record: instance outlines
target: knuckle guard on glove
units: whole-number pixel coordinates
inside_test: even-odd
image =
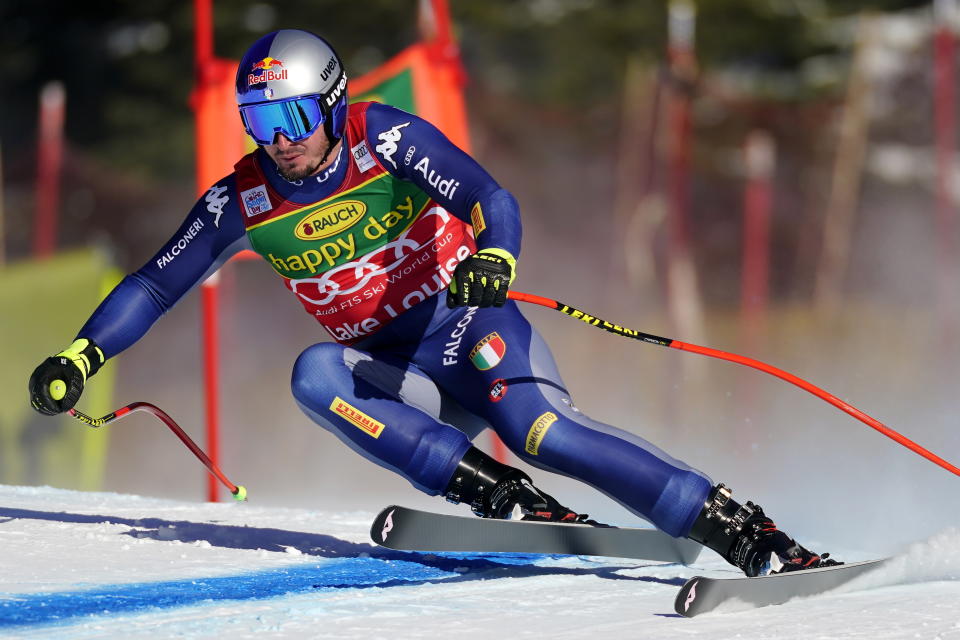
[[[447,304],[450,308],[458,306],[485,307],[500,307],[505,304],[507,291],[514,276],[513,259],[498,255],[501,251],[486,250],[471,255],[458,264],[454,271],[448,291]],[[508,252],[502,251],[506,256],[510,256]]]
[[[31,405],[37,411],[46,415],[54,415],[70,410],[80,398],[87,378],[97,372],[105,361],[103,352],[92,340],[78,339],[69,348],[54,356],[46,358],[33,372],[28,383]],[[51,391],[51,384],[60,380],[65,386],[61,397],[55,397]]]
[[[84,383],[82,371],[69,359],[61,356],[54,356],[46,359],[35,369],[29,381],[31,404],[35,410],[46,415],[54,415],[68,410],[74,406],[81,395]],[[56,399],[51,395],[50,384],[57,380],[62,380],[66,385],[66,393],[60,400]]]

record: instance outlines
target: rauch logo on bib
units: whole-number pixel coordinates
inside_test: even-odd
[[[296,237],[303,240],[316,240],[326,238],[337,234],[351,227],[362,219],[367,209],[366,204],[357,200],[346,200],[324,207],[311,213],[300,221],[295,230]]]

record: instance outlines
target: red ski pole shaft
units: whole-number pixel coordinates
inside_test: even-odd
[[[166,424],[219,481],[225,486],[238,501],[245,500],[247,495],[246,488],[241,485],[234,485],[220,469],[169,415],[154,405],[144,402],[134,402],[100,418],[93,418],[75,409],[70,409],[68,413],[80,421],[94,428],[104,426],[122,418],[134,412],[140,411],[150,413]]]
[[[704,355],[748,366],[778,377],[803,389],[833,405],[910,450],[954,474],[960,476],[960,469],[918,444],[853,406],[803,379],[783,370],[757,360],[731,353],[687,343],[642,332],[611,323],[553,299],[509,290],[508,299],[540,305],[560,312],[594,326],[619,335],[649,343]]]

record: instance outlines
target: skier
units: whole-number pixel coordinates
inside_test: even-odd
[[[348,104],[346,75],[340,58],[323,38],[302,30],[279,30],[256,41],[240,62],[236,83],[237,104],[247,133],[260,145],[199,199],[172,238],[139,270],[127,276],[99,305],[68,348],[40,364],[28,380],[32,406],[48,416],[72,409],[87,382],[107,360],[133,344],[187,292],[243,248],[255,251],[281,276],[283,283],[335,340],[307,347],[294,364],[291,392],[304,413],[366,459],[401,475],[423,492],[468,504],[479,517],[588,523],[586,516],[572,511],[535,486],[523,471],[501,464],[470,444],[473,437],[490,426],[516,455],[538,468],[580,479],[669,534],[701,542],[750,575],[832,564],[779,531],[758,505],[733,501],[729,490],[633,434],[588,418],[573,405],[546,344],[505,294],[515,275],[521,235],[518,203],[483,168],[424,119],[379,103]],[[66,393],[50,388],[54,380],[66,381]]]

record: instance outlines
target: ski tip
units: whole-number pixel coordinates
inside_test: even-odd
[[[697,596],[697,586],[701,580],[701,576],[696,576],[687,580],[676,595],[674,606],[675,612],[680,615],[686,617],[693,617],[697,612],[696,602]]]
[[[393,514],[399,507],[395,505],[390,505],[379,512],[371,524],[370,535],[372,541],[379,545],[384,545],[393,527]]]

